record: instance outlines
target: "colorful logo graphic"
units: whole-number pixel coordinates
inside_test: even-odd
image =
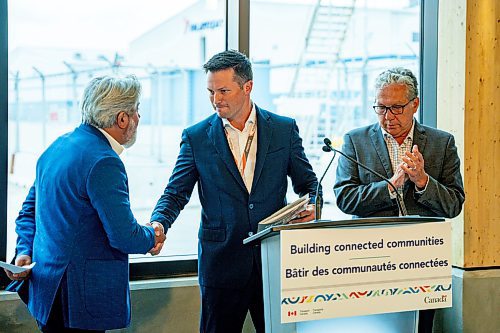
[[[286,297],[282,299],[281,304],[284,305],[288,305],[306,303],[328,302],[373,297],[391,296],[400,295],[410,295],[422,293],[443,292],[451,290],[451,283],[447,285],[418,286],[416,287],[394,288],[378,289],[362,291],[353,291],[345,293],[329,293],[313,295],[309,295],[294,297]]]

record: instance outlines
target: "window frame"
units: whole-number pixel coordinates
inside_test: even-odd
[[[421,9],[420,14],[421,23],[420,36],[420,107],[419,122],[428,126],[437,127],[437,84],[438,44],[438,20],[439,0],[420,0]]]
[[[438,28],[438,14],[439,0],[420,0],[421,10],[420,16],[421,20],[420,61],[421,109],[419,120],[421,123],[431,126],[436,126],[437,113],[436,108],[437,50]],[[6,261],[12,258],[6,258],[7,236],[7,213],[8,149],[8,37],[8,21],[7,0],[0,0],[0,52],[0,108],[1,112],[0,117],[0,260]],[[250,0],[244,0],[232,1],[226,0],[226,49],[237,49],[250,56],[249,44],[250,40]],[[130,279],[134,280],[197,275],[198,260],[194,259],[184,260],[132,263],[130,265]],[[0,291],[10,282],[2,271],[0,277]]]
[[[0,110],[3,112],[0,112],[0,260],[7,261],[6,255],[7,239],[7,180],[8,176],[7,172],[8,158],[8,69],[8,27],[7,0],[0,0],[0,29]],[[9,280],[4,272],[0,272],[0,290],[5,287]]]

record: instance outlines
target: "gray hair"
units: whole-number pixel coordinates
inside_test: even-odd
[[[407,87],[408,95],[408,99],[411,100],[418,97],[418,85],[417,80],[414,74],[408,69],[400,67],[394,67],[385,71],[378,75],[375,82],[375,89],[377,93],[382,89],[391,84],[402,84]]]
[[[85,89],[83,94],[81,106],[82,118],[82,123],[92,125],[98,128],[108,128],[113,126],[116,122],[117,115],[123,111],[131,116],[136,110],[134,109],[138,103],[141,92],[141,85],[135,75],[129,75],[123,78],[107,76],[98,77],[91,80]]]

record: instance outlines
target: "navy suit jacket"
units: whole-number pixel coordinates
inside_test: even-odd
[[[128,326],[130,319],[128,253],[145,253],[154,246],[154,231],[151,227],[139,226],[130,209],[127,177],[123,163],[100,131],[89,125],[81,125],[72,132],[58,138],[39,158],[36,169],[36,178],[16,221],[16,231],[18,235],[16,250],[18,255],[29,255],[36,264],[31,273],[28,307],[33,316],[42,323],[46,323],[57,291],[60,286],[64,300],[65,324],[69,327],[98,330],[121,328]]]
[[[314,195],[317,183],[317,179],[305,155],[298,129],[294,120],[257,108],[257,149],[256,162],[252,187],[249,193],[236,166],[225,135],[221,119],[215,114],[195,125],[184,130],[177,162],[164,193],[159,200],[153,212],[151,220],[161,222],[166,228],[170,227],[190,198],[194,186],[198,182],[198,191],[202,208],[199,232],[199,280],[201,285],[211,287],[237,289],[246,284],[250,277],[255,262],[260,268],[260,247],[242,245],[243,239],[257,231],[258,222],[275,212],[286,204],[287,176],[291,178],[294,191],[301,196],[307,194]]]
[[[428,188],[421,194],[415,193],[415,185],[410,181],[405,182],[403,197],[409,215],[431,216],[452,218],[460,213],[465,197],[460,170],[460,162],[453,136],[446,132],[422,125],[415,121],[413,144],[417,145],[424,158],[424,168],[429,176]],[[345,213],[361,217],[378,216],[398,216],[398,208],[395,201],[390,198],[387,184],[382,179],[342,157],[340,157],[337,169],[334,187],[338,207]],[[344,138],[343,152],[388,178],[394,176],[388,151],[379,123],[356,129],[346,134]]]

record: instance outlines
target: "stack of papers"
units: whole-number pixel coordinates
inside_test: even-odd
[[[11,264],[5,263],[7,262],[0,261],[0,267],[4,268],[15,274],[17,274],[23,272],[32,268],[35,266],[36,262],[31,263],[30,265],[22,266],[16,266]]]
[[[309,195],[306,195],[289,204],[282,208],[263,220],[259,222],[258,232],[269,227],[273,226],[286,224],[297,217],[299,213],[305,210],[308,204],[309,200]]]

